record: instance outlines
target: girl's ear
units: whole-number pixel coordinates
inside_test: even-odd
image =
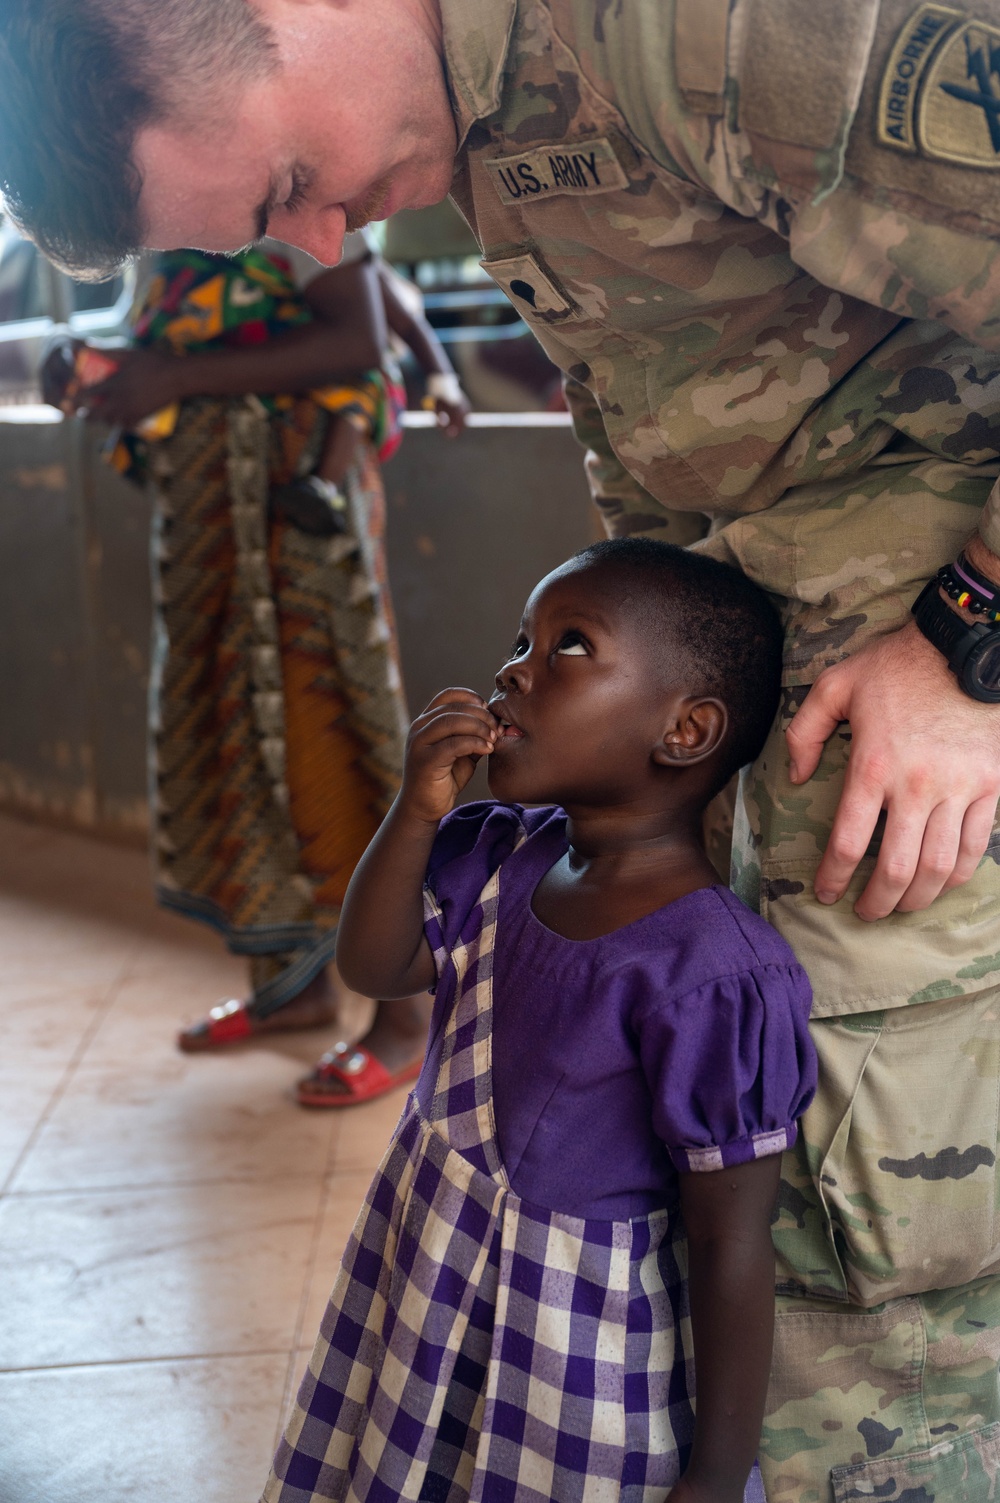
[[[712,698],[686,698],[677,704],[662,737],[653,748],[652,759],[657,765],[679,769],[695,765],[715,753],[724,739],[728,729],[728,713],[725,706],[720,700]]]

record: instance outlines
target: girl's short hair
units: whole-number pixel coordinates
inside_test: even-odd
[[[614,571],[621,579],[620,603],[643,621],[653,653],[669,652],[675,664],[680,651],[692,675],[691,692],[720,698],[729,712],[729,731],[721,751],[716,787],[722,788],[736,770],[759,756],[779,708],[784,635],[780,617],[769,595],[738,569],[697,552],[648,537],[636,536],[597,542],[574,556],[581,564]]]

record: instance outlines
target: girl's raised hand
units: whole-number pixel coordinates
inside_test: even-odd
[[[417,818],[436,824],[455,806],[458,797],[471,778],[479,758],[490,754],[495,744],[499,728],[484,699],[473,691],[461,688],[450,688],[439,692],[411,726],[406,747],[401,801],[407,812]]]

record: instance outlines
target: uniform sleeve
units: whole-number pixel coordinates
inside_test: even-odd
[[[674,0],[674,81],[678,92],[659,114],[661,144],[687,173],[737,212],[760,219],[788,240],[792,260],[826,286],[911,319],[938,319],[985,348],[1000,349],[1000,0],[971,0],[968,9],[850,0],[819,6],[812,0],[737,0],[731,8],[720,0]]]
[[[683,1172],[715,1171],[781,1152],[795,1142],[798,1118],[812,1099],[816,1082],[816,1056],[807,1028],[812,991],[799,965],[763,965],[740,974],[723,977],[671,1001],[646,1005],[635,1019],[642,1062],[653,1097],[655,1130],[664,1142],[676,1168]]]
[[[565,377],[564,392],[572,418],[575,436],[586,451],[585,466],[592,498],[611,537],[645,533],[679,546],[686,546],[704,537],[708,527],[707,518],[699,513],[670,511],[648,493],[617,457],[610,443],[598,402],[588,388],[572,377]]]

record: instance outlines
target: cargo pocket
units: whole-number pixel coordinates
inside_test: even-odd
[[[956,1438],[942,1441],[921,1450],[858,1464],[834,1468],[830,1474],[834,1503],[871,1503],[874,1499],[881,1503],[988,1503],[996,1497],[996,1480],[1000,1465],[1000,1424],[995,1423]]]
[[[819,858],[818,854],[803,859],[762,857],[759,911],[781,934],[809,975],[814,995],[813,1018],[820,1018],[903,1008],[972,993],[1000,985],[1000,884],[996,862],[988,857],[968,882],[940,895],[927,909],[910,913],[894,912],[872,924],[861,921],[853,908],[875,870],[875,856],[863,857],[843,897],[833,905],[820,904],[813,893]],[[783,816],[787,826],[793,819],[825,841],[826,810],[809,807],[817,797],[810,787],[799,794],[799,809]],[[784,827],[777,832],[786,840],[802,837]]]
[[[841,1265],[850,1299],[866,1308],[888,1299],[963,1284],[1000,1269],[996,1206],[1000,1076],[1000,992],[991,991],[852,1020],[818,1021],[812,1028],[820,1058],[820,1078],[834,1090],[839,1077],[853,1074],[856,1081],[840,1120],[830,1123],[816,1178],[832,1246]],[[876,1037],[857,1074],[858,1032]],[[811,1110],[803,1121],[803,1132],[820,1148],[822,1125],[810,1122]]]

